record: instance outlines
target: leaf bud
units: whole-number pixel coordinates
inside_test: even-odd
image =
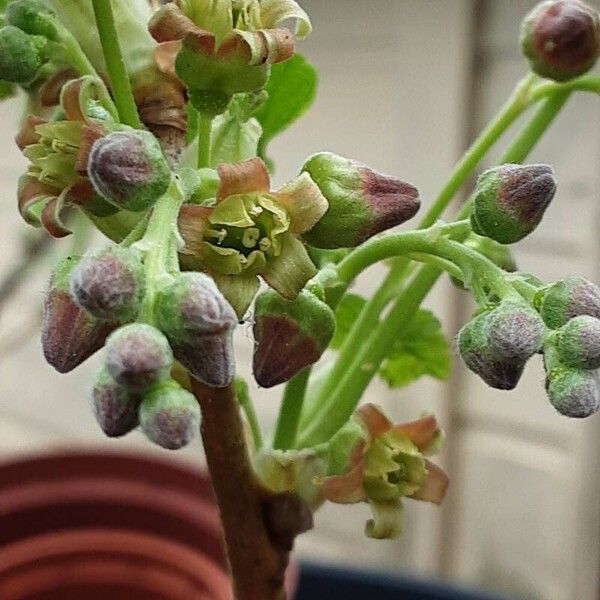
[[[109,437],[120,437],[138,426],[138,416],[139,400],[132,392],[115,381],[106,368],[102,367],[95,375],[92,391],[92,402],[94,415],[103,432]]]
[[[166,380],[152,387],[144,395],[139,412],[139,416],[141,428],[147,437],[156,444],[167,449],[178,449],[188,444],[195,436],[199,428],[200,418],[200,409],[195,397],[173,380]]]
[[[579,276],[571,276],[557,282],[540,291],[535,299],[536,307],[547,326],[554,329],[560,328],[573,318],[580,315],[587,315],[600,319],[600,288],[583,277]]]
[[[150,132],[144,131],[113,132],[95,141],[90,152],[87,170],[88,176],[96,191],[107,200],[121,209],[136,212],[143,211],[151,207],[157,199],[166,192],[171,180],[169,165],[156,138]]]
[[[166,335],[171,345],[174,355],[193,377],[211,387],[224,387],[230,384],[233,379],[235,371],[235,363],[232,342],[232,337],[237,318],[232,308],[223,296],[212,279],[204,273],[180,273],[173,282],[158,293],[155,308],[157,325]]]
[[[173,362],[173,354],[166,337],[157,329],[147,324],[139,323],[133,323],[122,327],[113,332],[108,338],[105,345],[106,351],[106,366],[110,374],[118,384],[129,388],[141,390],[169,376]]]
[[[600,53],[600,16],[594,8],[579,0],[552,0],[539,3],[526,17],[521,27],[520,43],[523,54],[529,61],[531,70],[540,76],[560,81],[566,81],[585,73],[594,66]]]
[[[304,368],[316,362],[322,355],[332,338],[335,328],[335,316],[330,307],[310,291],[304,290],[293,300],[286,300],[272,290],[268,290],[257,296],[255,308],[255,319],[253,329],[255,344],[253,360],[253,370],[256,381],[263,387],[271,387],[287,381]]]
[[[99,251],[91,251],[85,254],[81,261],[73,270],[70,280],[70,292],[74,301],[97,318],[123,322],[133,319],[136,315],[145,290],[144,270],[140,259],[136,252],[131,249],[114,245]]]
[[[69,372],[87,359],[103,346],[107,335],[115,328],[117,324],[99,320],[72,301],[69,291],[69,278],[72,270],[78,263],[81,257],[67,257],[58,264],[51,277],[49,288],[44,301],[42,323],[42,346],[44,357],[48,363],[61,373]]]
[[[475,233],[488,237],[502,244],[512,244],[526,237],[537,227],[556,191],[556,183],[551,166],[537,164],[525,165],[506,164],[485,171],[478,179],[471,217],[471,224]]]
[[[360,163],[329,153],[320,153],[312,156],[305,163],[302,170],[309,174],[329,203],[329,209],[313,228],[303,235],[306,242],[313,246],[326,249],[357,246],[375,234],[405,222],[417,213],[420,203],[417,188],[396,178],[379,173]]]
[[[581,369],[600,369],[600,319],[586,315],[581,315],[572,319],[558,331],[557,344],[560,360],[569,367]]]
[[[15,0],[6,5],[5,20],[7,24],[14,26],[29,34],[43,36],[52,40],[57,40],[59,36],[58,26],[56,18],[52,10],[48,7],[46,3],[40,0]]]
[[[44,51],[47,41],[44,37],[28,35],[18,28],[11,26],[5,26],[0,29],[0,78],[14,83],[26,84],[34,80],[40,69],[46,61]]]

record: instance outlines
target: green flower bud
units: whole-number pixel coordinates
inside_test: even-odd
[[[195,436],[199,428],[200,418],[200,409],[195,397],[172,380],[168,380],[158,384],[145,393],[140,407],[139,416],[141,428],[148,438],[157,445],[167,449],[178,449],[188,444]]]
[[[169,166],[159,143],[153,135],[146,131],[114,132],[95,141],[90,152],[87,173],[96,191],[114,205],[122,209],[137,212],[146,210],[153,205],[156,200],[166,192],[171,180]]]
[[[373,235],[402,223],[413,217],[419,209],[420,202],[416,188],[396,178],[381,174],[357,162],[329,153],[319,153],[306,160],[302,170],[309,174],[329,203],[329,209],[310,231],[304,233],[303,237],[310,245],[320,248],[356,247]]]
[[[517,358],[509,359],[493,355],[490,340],[489,313],[481,313],[463,326],[458,335],[458,348],[462,358],[469,369],[481,377],[488,386],[503,390],[510,390],[515,388],[522,374],[526,360]]]
[[[535,301],[539,312],[547,326],[556,329],[561,327],[574,317],[584,315],[600,318],[600,288],[593,283],[580,276],[572,276],[559,281],[539,292]]]
[[[586,315],[581,315],[572,319],[558,331],[557,344],[560,360],[569,367],[581,369],[595,369],[600,368],[600,320]]]
[[[139,390],[146,388],[169,376],[173,362],[173,355],[167,339],[159,330],[149,325],[140,323],[135,323],[119,328],[109,336],[105,345],[106,351],[106,366],[111,376],[120,385]]]
[[[506,164],[485,171],[478,180],[471,216],[471,224],[475,233],[488,237],[503,244],[515,243],[530,234],[539,224],[547,207],[554,196],[556,189],[556,184],[552,168],[546,165],[520,165]]]
[[[593,67],[600,53],[600,16],[594,8],[578,0],[553,0],[540,3],[529,13],[522,24],[520,41],[522,52],[529,61],[531,70],[540,76],[560,81],[566,81],[585,73]]]
[[[14,26],[29,34],[42,36],[55,41],[58,37],[58,25],[53,11],[42,0],[14,0],[6,6],[5,17],[6,23]]]
[[[600,408],[600,387],[596,371],[562,368],[556,368],[549,372],[546,379],[546,390],[551,403],[558,412],[566,416],[574,418],[585,418],[597,412]]]
[[[125,322],[135,318],[145,290],[145,283],[143,266],[137,253],[131,249],[115,245],[98,251],[89,251],[72,272],[70,282],[70,292],[74,301],[97,318]]]
[[[127,389],[119,384],[112,378],[107,369],[103,367],[96,373],[92,390],[92,402],[94,414],[98,423],[105,434],[109,437],[120,437],[138,426],[138,417],[139,399]]]
[[[68,257],[59,263],[51,276],[49,289],[44,301],[42,324],[42,346],[44,357],[48,363],[61,373],[69,372],[87,359],[103,346],[107,335],[115,328],[116,324],[99,320],[73,302],[69,292],[69,280],[72,269],[78,264],[80,257]]]
[[[230,384],[235,374],[235,363],[232,342],[233,330],[237,321],[235,313],[216,286],[211,278],[201,273],[181,273],[173,282],[158,293],[155,308],[157,325],[167,336],[175,356],[193,377],[211,387],[224,387]]]
[[[5,26],[0,29],[0,78],[14,83],[25,84],[29,83],[37,76],[40,69],[46,61],[46,57],[44,51],[48,41],[44,38],[39,36],[30,36],[14,26]]]
[[[253,370],[256,381],[263,387],[271,387],[287,381],[302,369],[316,362],[322,355],[332,338],[335,328],[335,316],[330,307],[309,291],[304,290],[293,300],[286,300],[274,291],[268,289],[257,297],[255,307],[255,320],[253,328],[255,343],[253,362]]]

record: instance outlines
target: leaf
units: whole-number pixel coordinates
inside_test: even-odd
[[[273,65],[270,78],[266,87],[268,94],[268,99],[255,115],[262,127],[263,133],[259,145],[259,155],[266,160],[266,146],[273,138],[284,130],[305,113],[314,100],[316,94],[318,79],[315,67],[301,55],[296,54],[291,58],[284,62]]]
[[[335,349],[339,349],[342,345],[356,320],[357,320],[366,302],[364,298],[358,295],[352,294],[346,294],[341,300],[336,309],[335,315],[336,319],[336,327],[334,336],[330,344],[330,348]]]
[[[409,327],[401,332],[386,359],[381,366],[379,375],[391,388],[398,388],[403,387],[422,376],[428,375],[441,380],[449,378],[451,367],[451,353],[449,344],[441,329],[440,323],[432,312],[425,310],[419,310],[411,320]]]

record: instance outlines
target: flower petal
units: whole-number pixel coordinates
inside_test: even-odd
[[[402,517],[402,502],[398,499],[381,502],[369,502],[371,510],[373,515],[373,519],[368,521],[365,529],[365,533],[368,537],[376,539],[385,539],[395,537],[399,535],[401,531]]]
[[[291,231],[296,234],[301,234],[310,230],[328,210],[328,202],[318,187],[307,172],[303,173],[291,181],[275,193],[279,203],[285,207],[291,219]]]
[[[197,205],[187,204],[181,207],[178,218],[178,229],[184,241],[184,247],[179,251],[183,254],[200,256],[204,237],[205,230],[209,227],[208,217],[213,209]]]
[[[163,6],[154,13],[148,25],[148,29],[153,38],[160,43],[184,39],[188,33],[197,31],[199,29],[192,19],[184,14],[179,7],[172,3]]]
[[[210,223],[217,225],[226,225],[240,228],[249,227],[255,224],[246,207],[243,196],[237,195],[228,198],[227,202],[222,202],[214,207],[211,212],[209,218]]]
[[[417,500],[431,502],[439,505],[443,499],[449,485],[449,479],[442,469],[430,461],[425,460],[425,465],[427,470],[427,474],[425,479],[422,483],[420,488],[413,494],[410,497]]]
[[[217,193],[217,201],[220,201],[231,195],[253,192],[268,191],[270,186],[270,179],[265,163],[259,158],[254,158],[246,161],[226,164],[220,164],[217,168],[220,180],[220,184]]]
[[[261,11],[261,19],[263,27],[267,28],[276,27],[284,21],[288,19],[293,19],[296,21],[295,34],[298,39],[303,39],[310,35],[312,28],[310,19],[305,11],[293,0],[263,0],[260,5]]]
[[[256,275],[225,275],[212,271],[210,273],[219,289],[234,309],[239,319],[242,320],[245,314],[260,286],[259,280]]]
[[[159,71],[173,77],[177,77],[175,67],[175,62],[178,54],[182,47],[182,43],[179,39],[174,41],[169,41],[158,44],[154,52],[154,59]]]
[[[220,273],[223,274],[236,276],[241,274],[244,268],[245,257],[236,249],[224,247],[220,247],[208,242],[203,242],[201,252],[203,258],[203,262]]]
[[[392,428],[392,423],[384,414],[379,407],[371,403],[366,403],[356,410],[354,415],[366,429],[370,435],[372,439],[388,431]]]
[[[62,217],[62,213],[64,210],[63,194],[61,196],[53,198],[46,203],[41,214],[41,222],[44,229],[54,238],[61,238],[69,235],[73,232],[63,223]]]
[[[322,478],[317,481],[322,487],[323,494],[326,499],[335,503],[348,504],[360,502],[366,499],[366,495],[362,485],[363,479],[365,442],[360,442],[354,447],[350,460],[349,470],[342,475],[327,476]]]
[[[416,445],[419,450],[423,452],[428,450],[439,438],[441,434],[441,430],[434,415],[428,415],[416,421],[400,424],[393,426],[394,430],[404,434]]]
[[[40,135],[37,131],[37,126],[46,123],[46,120],[30,113],[24,120],[20,130],[15,139],[15,141],[20,150],[24,150],[25,147],[37,143],[40,139]]]
[[[265,268],[261,273],[266,282],[282,296],[289,299],[295,298],[310,278],[314,276],[317,271],[301,241],[294,234],[286,233],[280,236],[282,245],[280,254],[270,258]]]
[[[287,60],[293,56],[295,43],[294,37],[287,29],[282,28],[278,29],[262,29],[255,31],[234,30],[235,38],[229,38],[219,51],[219,56],[236,55],[244,55],[248,65],[253,66],[278,63]]]

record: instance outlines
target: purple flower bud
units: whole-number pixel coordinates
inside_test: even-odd
[[[88,252],[72,272],[70,283],[70,292],[74,301],[97,318],[125,322],[133,319],[136,315],[145,290],[145,282],[143,266],[136,252],[129,248],[123,248],[117,245],[98,251]]]
[[[138,417],[139,399],[131,391],[120,385],[111,377],[107,369],[103,367],[96,374],[92,390],[92,401],[94,414],[99,425],[108,437],[120,437],[138,426]]]
[[[559,413],[572,418],[585,418],[597,412],[600,408],[600,387],[596,371],[573,369],[556,369],[549,373],[546,380],[546,390],[551,403]]]
[[[173,362],[173,355],[167,339],[159,330],[149,325],[140,323],[136,323],[120,327],[109,336],[105,345],[106,351],[106,365],[109,373],[118,384],[131,388],[141,390],[169,376]]]
[[[521,30],[521,44],[522,52],[529,61],[532,71],[541,76],[560,81],[566,81],[586,72],[594,66],[600,53],[600,17],[595,9],[579,0],[552,0],[542,2],[535,7],[524,20]]]
[[[558,331],[557,344],[560,360],[569,367],[584,369],[595,369],[600,368],[600,320],[586,315],[581,315],[572,319]]]
[[[166,159],[159,143],[151,133],[146,131],[114,132],[95,141],[90,152],[87,171],[89,178],[97,192],[110,202],[121,209],[137,212],[150,208],[158,198],[166,192],[171,180],[171,173]]]
[[[262,387],[271,387],[287,381],[302,369],[316,362],[322,355],[332,338],[335,328],[335,318],[332,309],[312,293],[306,290],[302,291],[294,300],[286,300],[270,289],[258,296],[255,307],[255,320],[253,329],[255,341],[253,368],[255,379]]]
[[[417,188],[396,178],[381,174],[357,162],[329,153],[319,153],[308,159],[303,167],[317,185],[329,203],[329,209],[313,228],[302,236],[309,244],[319,248],[355,247],[374,235],[404,222],[413,217],[418,211],[420,204]]]
[[[160,446],[167,449],[178,449],[188,444],[198,432],[200,420],[200,409],[195,397],[172,380],[167,380],[156,385],[144,394],[139,414],[141,428],[150,440]]]
[[[155,312],[158,326],[168,338],[175,356],[193,377],[211,387],[224,387],[230,384],[235,374],[235,363],[232,344],[232,334],[237,321],[235,313],[210,277],[201,273],[183,273],[178,275],[175,281],[161,290],[157,297]]]
[[[537,227],[556,191],[556,184],[552,168],[546,165],[522,165],[506,164],[485,171],[478,180],[471,217],[473,231],[503,244],[515,243],[528,235]]]
[[[600,288],[581,276],[566,278],[555,283],[539,293],[536,299],[536,305],[540,314],[547,326],[556,329],[561,327],[574,317],[581,315],[588,315],[600,319]]]
[[[58,371],[62,373],[69,372],[83,362],[103,346],[107,336],[118,324],[99,320],[74,303],[69,293],[69,277],[72,270],[79,262],[80,257],[68,257],[59,263],[51,278],[49,288],[44,301],[42,325],[42,348],[46,361]]]

